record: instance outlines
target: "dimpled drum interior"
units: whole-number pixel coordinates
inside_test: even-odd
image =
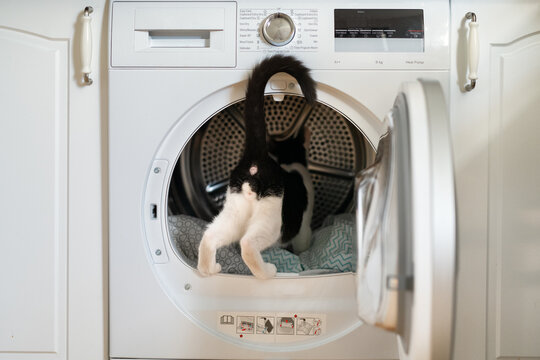
[[[267,129],[270,136],[277,139],[284,139],[296,134],[304,124],[311,132],[308,155],[308,167],[313,179],[315,192],[315,202],[312,227],[317,228],[328,215],[352,211],[354,207],[354,176],[367,165],[367,153],[372,154],[373,150],[357,127],[338,112],[323,103],[318,102],[312,107],[300,96],[287,95],[280,101],[275,101],[272,96],[265,96],[265,105]],[[225,108],[211,117],[193,136],[180,155],[175,168],[169,192],[169,213],[192,215],[208,221],[220,211],[224,201],[230,171],[235,167],[242,154],[244,143],[244,100]]]

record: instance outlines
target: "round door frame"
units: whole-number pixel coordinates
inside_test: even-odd
[[[147,173],[146,190],[143,195],[141,212],[143,228],[148,249],[147,253],[154,273],[163,290],[180,311],[193,322],[213,335],[238,345],[260,351],[280,352],[305,350],[329,343],[347,334],[362,325],[362,321],[353,319],[350,315],[356,312],[356,304],[354,287],[355,275],[351,273],[311,276],[294,277],[283,275],[270,280],[260,281],[251,276],[219,274],[206,278],[201,277],[198,272],[180,259],[172,248],[166,219],[168,191],[174,167],[182,151],[192,136],[203,124],[200,119],[208,119],[231,104],[244,98],[245,80],[226,87],[206,97],[196,104],[180,117],[164,138],[157,150]],[[293,291],[301,297],[313,299],[320,296],[320,308],[327,308],[329,303],[324,303],[324,299],[332,299],[333,303],[338,295],[343,298],[342,303],[336,310],[351,309],[340,318],[336,315],[336,320],[345,324],[333,334],[327,334],[316,339],[294,343],[269,344],[251,343],[222,334],[213,327],[208,320],[200,320],[206,315],[196,316],[204,311],[213,311],[211,298],[220,296],[220,303],[227,303],[226,299],[237,296],[233,289],[238,287],[246,290],[244,297],[260,299],[261,294],[274,294],[269,300],[260,302],[271,306],[282,307],[283,299]],[[317,86],[319,101],[350,119],[362,133],[368,143],[374,148],[384,130],[382,122],[355,98],[320,82]],[[297,85],[296,90],[267,92],[269,94],[301,95]]]

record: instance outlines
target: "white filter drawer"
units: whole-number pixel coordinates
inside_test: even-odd
[[[236,67],[236,2],[118,2],[113,4],[112,16],[111,67]]]

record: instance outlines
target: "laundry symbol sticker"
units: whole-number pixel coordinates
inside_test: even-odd
[[[230,315],[224,315],[220,317],[220,324],[225,325],[234,325],[234,316]]]
[[[255,317],[253,316],[238,316],[237,321],[237,325],[236,330],[237,334],[254,334],[254,329]]]
[[[317,318],[297,318],[297,325],[296,334],[299,335],[313,336],[317,336],[321,334],[322,323],[321,319]]]
[[[294,335],[295,327],[295,322],[293,317],[278,317],[277,320],[277,328],[276,333],[279,335]]]
[[[256,333],[259,334],[268,334],[266,335],[274,334],[275,324],[275,317],[258,316],[257,319]]]

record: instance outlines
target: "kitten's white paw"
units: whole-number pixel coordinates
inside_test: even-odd
[[[197,267],[202,276],[210,276],[219,273],[221,270],[221,266],[219,263],[209,264],[201,264],[199,262],[198,267]]]
[[[272,278],[276,276],[277,270],[276,266],[273,264],[269,263],[265,263],[265,271],[267,275],[268,273],[268,278]]]
[[[222,269],[220,264],[215,262],[215,259],[211,258],[210,257],[210,261],[206,261],[203,259],[199,258],[198,265],[197,267],[202,276],[210,276],[219,273]]]
[[[277,269],[275,265],[270,263],[264,263],[262,266],[262,271],[252,273],[258,278],[261,279],[269,279],[275,277],[276,273],[277,273]]]
[[[211,265],[209,270],[211,276],[212,275],[216,274],[220,272],[221,272],[222,267],[221,266],[219,263],[213,263],[215,264]]]
[[[209,268],[207,264],[203,264],[199,258],[199,260],[197,268],[199,272],[202,276],[208,276],[210,275],[209,270]]]
[[[213,275],[221,271],[221,265],[216,262],[215,255],[216,257],[215,250],[209,245],[211,242],[210,237],[205,234],[203,238],[199,247],[198,262],[197,268],[202,276],[208,276]]]

